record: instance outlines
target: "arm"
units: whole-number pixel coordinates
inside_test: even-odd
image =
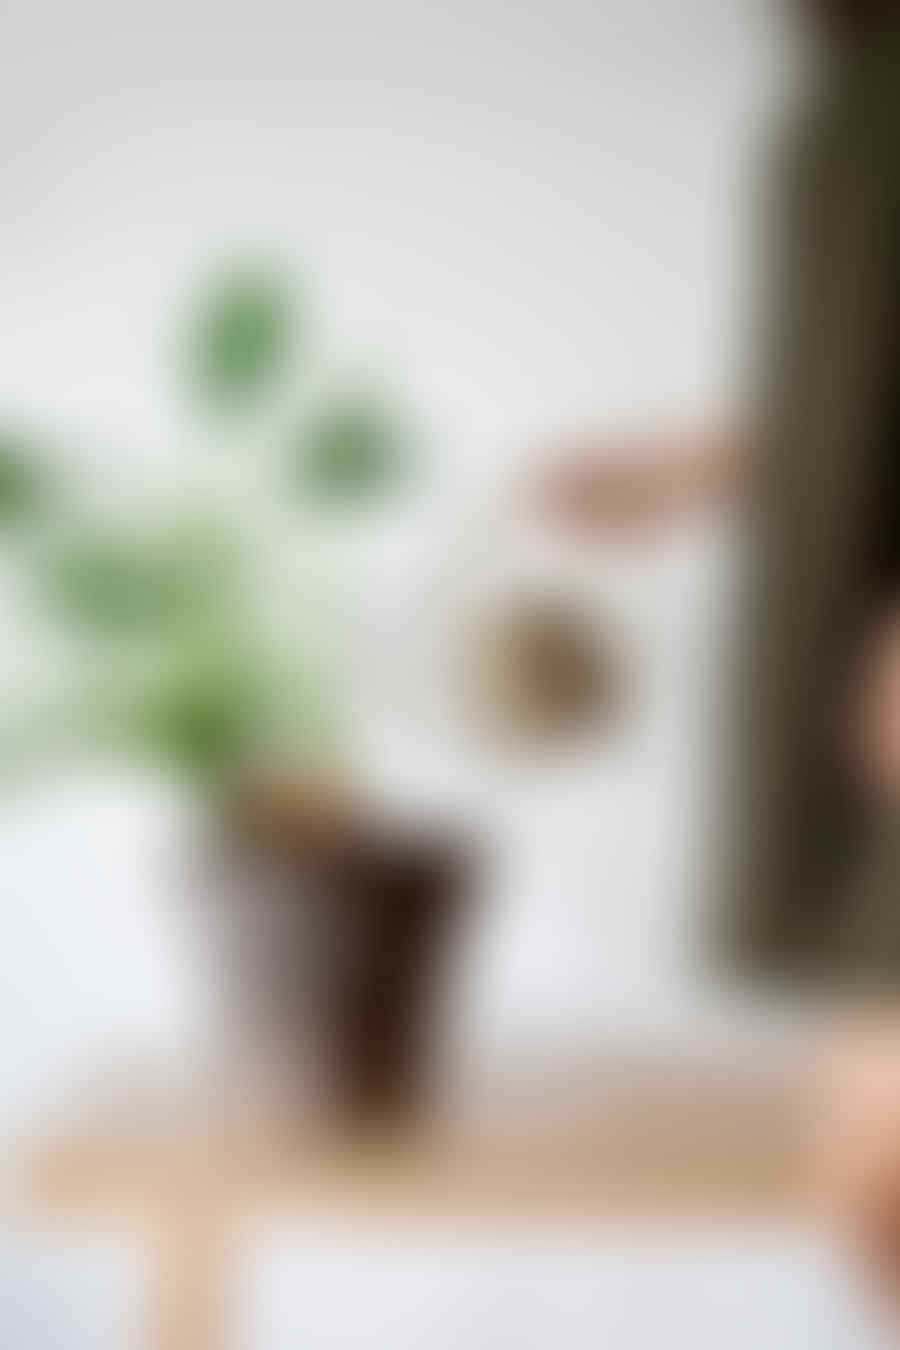
[[[631,532],[656,528],[741,498],[747,457],[740,435],[726,429],[712,428],[675,437],[630,437],[614,445],[590,443],[570,447],[538,476],[539,507],[546,515],[582,533]]]

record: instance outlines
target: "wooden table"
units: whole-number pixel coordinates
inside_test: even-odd
[[[227,1344],[229,1246],[243,1225],[274,1207],[393,1219],[404,1216],[527,1219],[544,1216],[582,1218],[634,1211],[672,1213],[785,1212],[804,1205],[803,1131],[797,1117],[710,1110],[706,1108],[644,1114],[614,1128],[603,1119],[530,1137],[515,1129],[452,1135],[429,1130],[333,1135],[188,1127],[181,1130],[58,1129],[32,1148],[21,1164],[22,1198],[31,1214],[86,1223],[111,1218],[138,1225],[151,1242],[155,1272],[147,1329],[147,1350],[222,1350]]]

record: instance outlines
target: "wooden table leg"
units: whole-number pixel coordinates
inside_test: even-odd
[[[226,1216],[219,1214],[186,1215],[181,1213],[158,1219],[152,1229],[154,1270],[146,1340],[147,1350],[226,1350],[230,1337],[229,1249],[231,1226]]]

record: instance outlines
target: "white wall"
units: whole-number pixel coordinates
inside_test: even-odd
[[[269,240],[296,250],[320,278],[334,337],[353,352],[383,348],[409,376],[448,435],[454,459],[483,459],[580,418],[717,401],[727,372],[739,153],[753,127],[770,68],[762,0],[568,0],[553,5],[463,1],[441,7],[402,0],[340,0],[335,4],[162,4],[131,10],[95,3],[16,6],[4,25],[5,68],[0,139],[4,169],[1,402],[76,410],[95,437],[106,433],[118,456],[136,439],[133,414],[142,414],[149,443],[162,415],[147,384],[147,364],[185,266],[236,239]]]

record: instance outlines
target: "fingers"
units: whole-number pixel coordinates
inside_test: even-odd
[[[853,770],[864,791],[877,798],[889,802],[900,802],[900,617],[893,613],[883,619],[863,652],[850,712],[850,756]]]
[[[885,1301],[900,1309],[900,1010],[892,1007],[860,1016],[837,1037],[823,1066],[820,1130],[816,1161],[820,1196],[827,1214],[836,1220],[865,1279]]]
[[[631,532],[659,524],[664,514],[667,496],[668,476],[661,462],[641,457],[600,458],[580,456],[543,470],[539,477],[536,496],[538,507],[546,517],[582,532]]]

